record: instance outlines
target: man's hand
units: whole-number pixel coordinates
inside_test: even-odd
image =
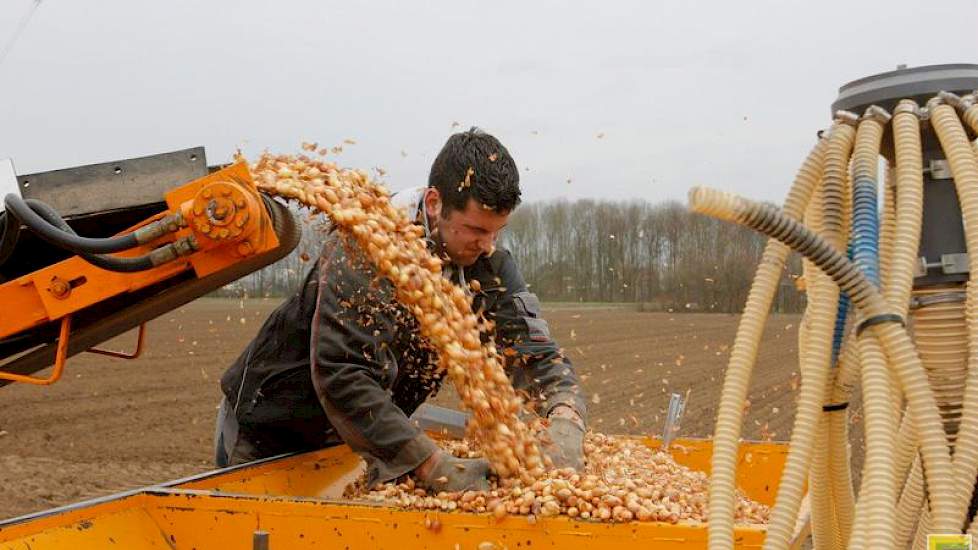
[[[582,470],[584,466],[583,446],[584,428],[583,421],[578,413],[568,406],[557,406],[549,416],[550,424],[547,431],[551,442],[544,446],[544,451],[551,459],[555,468],[565,468],[570,467],[578,471]]]
[[[426,489],[438,491],[457,492],[469,490],[484,491],[489,491],[489,483],[487,478],[489,471],[489,463],[484,459],[467,459],[457,458],[443,451],[437,451],[414,471],[415,477]]]

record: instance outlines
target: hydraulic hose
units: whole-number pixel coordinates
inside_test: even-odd
[[[885,299],[850,261],[831,244],[773,207],[753,202],[730,194],[703,188],[694,188],[690,193],[690,206],[692,211],[739,223],[780,241],[811,260],[848,294],[864,318],[863,328],[870,330],[880,341],[885,354],[898,375],[898,380],[907,396],[908,406],[918,434],[935,533],[960,532],[961,522],[955,509],[957,499],[951,473],[951,460],[935,399],[927,383],[927,376],[906,330],[889,312]]]
[[[866,539],[884,548],[893,547],[893,524],[892,503],[896,501],[897,490],[893,472],[893,446],[895,431],[892,405],[894,401],[885,357],[878,341],[872,334],[864,331],[857,337],[861,370],[861,386],[863,393],[866,445],[866,454],[859,500],[856,507],[854,531],[868,536],[849,540],[849,548],[858,548]],[[889,121],[889,114],[881,109],[871,107],[859,124],[853,156],[853,261],[872,285],[879,286],[879,231],[877,183],[880,147],[885,123]]]
[[[734,546],[734,521],[735,487],[737,456],[743,419],[743,406],[766,319],[777,288],[789,248],[773,239],[767,243],[750,291],[745,308],[738,327],[721,394],[713,443],[712,470],[710,482],[708,536],[709,548],[713,550],[726,550]],[[822,138],[812,150],[800,168],[785,202],[784,211],[786,216],[798,218],[803,214],[813,192],[822,169],[827,141]]]
[[[7,195],[4,202],[8,215],[12,215],[46,241],[52,244],[76,254],[91,253],[89,254],[118,252],[130,249],[140,244],[134,232],[115,237],[105,238],[91,238],[81,237],[72,232],[65,232],[63,227],[49,220],[35,212],[24,199],[12,193]]]
[[[951,169],[958,195],[968,251],[969,273],[978,275],[978,191],[978,160],[967,138],[967,134],[953,107],[931,103],[930,108],[932,127],[937,135]],[[955,450],[954,473],[956,504],[956,516],[960,523],[964,522],[978,470],[978,407],[975,403],[978,398],[978,326],[978,285],[968,283],[966,293],[966,309],[968,336],[970,344],[967,366],[968,380],[964,398],[967,407]]]
[[[120,272],[138,272],[151,269],[161,264],[165,258],[155,251],[148,254],[135,257],[120,257],[88,253],[79,253],[79,257],[97,267],[111,271]],[[61,232],[68,235],[74,235],[74,231],[50,206],[45,203],[31,199],[26,199],[23,204],[34,214]]]
[[[0,212],[0,266],[3,266],[5,262],[9,259],[13,252],[19,239],[20,227],[20,222],[16,217],[5,212]]]
[[[787,547],[802,498],[814,450],[815,437],[829,380],[832,342],[839,288],[826,278],[815,277],[812,291],[820,298],[811,300],[806,310],[808,320],[806,353],[800,357],[802,378],[788,453],[768,527],[764,545],[765,550],[775,550]],[[821,221],[827,245],[840,254],[845,250],[847,230],[845,214],[849,157],[852,149],[855,130],[849,123],[833,126],[832,132],[828,137],[820,195],[822,202]]]

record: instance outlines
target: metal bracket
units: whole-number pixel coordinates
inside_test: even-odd
[[[71,315],[67,315],[61,318],[60,330],[55,357],[54,369],[49,377],[43,378],[8,372],[0,371],[0,380],[7,380],[15,382],[21,382],[36,385],[51,385],[61,379],[66,365],[71,328]],[[87,352],[125,359],[134,359],[140,356],[144,348],[145,336],[145,323],[140,325],[137,340],[136,350],[131,353],[91,348]]]
[[[946,274],[952,274],[969,273],[969,268],[968,253],[956,253],[954,254],[943,254],[941,257],[941,267],[945,275]]]
[[[37,385],[51,385],[58,381],[62,376],[67,357],[69,335],[71,330],[71,316],[67,315],[62,318],[56,351],[54,368],[51,374],[48,378],[42,378],[2,371],[0,371],[0,379]]]
[[[115,210],[148,206],[160,203],[167,192],[186,183],[208,175],[204,147],[196,147],[175,152],[31,174],[24,174],[17,177],[24,198],[35,198],[47,203],[66,219],[102,213]]]
[[[688,390],[685,397],[677,393],[671,393],[666,421],[663,434],[663,449],[667,450],[673,440],[679,432],[681,421],[689,394]]]
[[[913,275],[915,278],[927,275],[927,271],[932,268],[940,268],[943,274],[948,275],[961,274],[970,273],[968,253],[954,253],[952,254],[942,254],[940,262],[928,262],[925,257],[919,257],[915,263]]]
[[[924,171],[929,173],[932,180],[944,180],[953,179],[949,163],[946,159],[932,159],[929,163],[929,168]]]
[[[122,352],[97,348],[91,348],[85,351],[90,353],[104,355],[117,358],[128,359],[136,359],[141,355],[144,349],[145,337],[145,331],[146,323],[139,324],[136,347],[133,352]]]
[[[910,309],[913,310],[937,304],[946,303],[961,303],[966,301],[966,293],[963,291],[954,291],[938,294],[928,294],[915,296],[911,297],[910,304]]]

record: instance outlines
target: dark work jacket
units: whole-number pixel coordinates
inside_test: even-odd
[[[376,274],[354,240],[334,231],[327,237],[319,262],[308,274],[302,287],[271,314],[257,335],[221,379],[221,386],[243,434],[261,457],[320,448],[344,441],[367,460],[370,481],[388,481],[415,469],[436,450],[435,446],[407,416],[440,388],[443,373],[437,368],[437,355],[419,332],[416,318],[394,298],[393,284]],[[585,417],[586,409],[575,370],[552,339],[546,322],[541,318],[538,298],[530,293],[509,251],[501,249],[459,272],[468,280],[478,280],[482,289],[473,295],[473,309],[495,323],[495,340],[515,388],[544,416],[557,404],[567,404]]]

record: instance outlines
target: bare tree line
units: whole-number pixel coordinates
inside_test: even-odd
[[[619,202],[586,199],[572,202],[561,200],[523,204],[513,214],[500,244],[513,253],[530,288],[545,301],[635,303],[648,310],[738,312],[743,308],[765,241],[748,230],[690,213],[676,202],[653,204],[642,200]],[[220,291],[223,295],[279,296],[294,292],[317,257],[325,227],[321,217],[311,218],[307,211],[301,211],[303,238],[297,249],[286,258]],[[800,311],[804,301],[786,272],[774,307],[780,311]],[[798,262],[794,259],[789,271],[797,273]]]
[[[765,241],[752,232],[717,220],[689,213],[686,208],[675,202],[654,204],[644,201],[615,202],[585,199],[572,202],[561,200],[523,205],[511,217],[504,244],[515,256],[530,287],[545,301],[632,302],[652,310],[675,310],[737,312],[743,308]],[[780,310],[800,310],[802,298],[786,276],[775,307]]]

